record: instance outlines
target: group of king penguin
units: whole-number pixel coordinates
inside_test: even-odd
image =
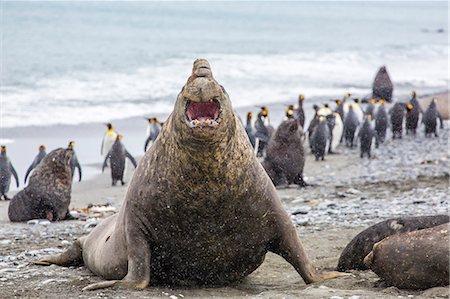
[[[126,167],[126,157],[130,160],[135,168],[137,165],[136,160],[126,149],[122,141],[124,137],[116,132],[111,123],[106,124],[107,129],[103,137],[100,152],[103,158],[102,173],[108,165],[111,169],[112,186],[115,186],[119,180],[123,186],[125,183],[123,179]],[[17,188],[19,188],[19,177],[10,159],[7,155],[7,147],[3,144],[0,148],[0,200],[9,200],[7,193],[9,192],[12,176],[15,179]],[[144,147],[144,152],[151,146],[158,136],[162,126],[162,124],[157,117],[153,118],[146,118],[148,123],[147,134]],[[29,177],[32,172],[42,161],[47,155],[47,149],[45,145],[39,145],[37,154],[27,170],[24,179],[25,185]],[[72,150],[72,158],[70,162],[70,167],[72,171],[72,178],[76,170],[78,170],[78,180],[81,181],[82,177],[82,168],[75,152],[75,141],[70,141],[67,148]]]
[[[418,102],[416,93],[414,90],[407,102],[397,102],[391,105],[385,100],[381,98],[361,99],[352,97],[351,93],[346,93],[342,99],[331,100],[335,105],[333,110],[328,103],[313,106],[314,116],[305,132],[308,139],[310,149],[316,160],[324,160],[326,154],[333,154],[341,143],[350,148],[354,148],[359,144],[361,158],[367,157],[371,159],[373,142],[376,148],[386,140],[387,130],[391,127],[393,139],[401,138],[402,128],[406,127],[406,133],[415,135],[421,114],[425,130],[425,136],[436,135],[437,119],[443,128],[442,119],[437,110],[435,98],[431,103],[427,110],[423,112]],[[252,121],[252,112],[247,113],[245,128],[250,141],[258,157],[263,157],[274,128],[270,125],[268,108],[262,105],[254,123]],[[285,119],[297,119],[300,125],[305,129],[305,113],[303,107],[305,96],[301,94],[298,99],[298,105],[287,105]],[[388,105],[392,106],[388,111]]]
[[[437,136],[437,121],[440,120],[440,128],[443,129],[443,121],[437,109],[436,99],[432,100],[428,108],[423,112],[420,106],[415,91],[407,102],[395,102],[388,112],[386,105],[389,104],[382,98],[376,98],[360,100],[347,93],[340,99],[333,100],[336,106],[332,109],[328,103],[313,106],[314,116],[305,133],[308,138],[310,148],[317,161],[325,159],[325,155],[334,153],[340,143],[344,143],[347,147],[352,148],[356,146],[359,141],[361,159],[365,156],[371,159],[371,151],[373,139],[377,148],[386,140],[387,131],[390,124],[393,139],[402,138],[403,127],[406,127],[406,134],[416,135],[416,131],[420,123],[423,123],[426,137]],[[126,149],[122,142],[123,136],[116,132],[111,123],[106,123],[107,130],[102,140],[101,151],[104,161],[102,167],[102,173],[106,167],[110,166],[111,170],[112,185],[115,186],[119,181],[124,185],[123,175],[124,176],[127,157],[136,168],[137,162]],[[274,131],[274,127],[270,124],[269,111],[266,106],[262,106],[256,117],[255,123],[252,122],[253,112],[247,112],[245,128],[250,141],[257,157],[263,157],[267,146]],[[0,149],[0,199],[8,200],[7,195],[13,176],[19,188],[19,181],[17,173],[8,156],[6,146],[2,145]],[[305,126],[305,113],[303,107],[305,96],[300,94],[297,105],[289,105],[286,110],[285,119],[297,119],[303,130]],[[144,153],[153,144],[160,132],[163,124],[156,118],[146,118],[148,123],[147,136],[144,145]],[[47,154],[45,145],[39,145],[38,153],[26,172],[24,182],[26,182],[30,174],[41,162]],[[82,169],[74,150],[75,142],[70,140],[68,148],[74,152],[70,163],[72,178],[77,168],[80,182],[82,177]]]

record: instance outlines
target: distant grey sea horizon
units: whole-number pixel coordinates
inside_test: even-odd
[[[447,89],[449,85],[448,70],[448,2],[442,2],[156,2],[103,2],[2,2],[1,99],[1,126],[5,128],[100,122],[137,116],[171,112],[176,96],[191,71],[192,60],[201,57],[209,59],[216,77],[227,89],[235,107],[240,107],[290,101],[295,101],[299,92],[309,97],[339,97],[346,91],[362,96],[370,92],[372,80],[379,66],[386,65],[394,82],[396,95],[407,94],[413,87],[423,94]]]

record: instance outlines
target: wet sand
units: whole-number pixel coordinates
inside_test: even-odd
[[[308,254],[318,268],[331,270],[335,267],[341,251],[355,235],[370,225],[388,218],[398,216],[430,215],[448,212],[449,164],[450,155],[448,149],[449,125],[447,121],[445,131],[440,131],[439,138],[424,138],[421,129],[416,139],[406,135],[402,140],[392,140],[388,135],[388,141],[375,151],[372,159],[360,159],[358,149],[338,148],[338,154],[326,156],[326,161],[315,162],[312,155],[308,154],[305,169],[305,180],[313,186],[301,189],[292,186],[278,190],[281,199],[297,228]],[[45,255],[62,251],[76,238],[88,232],[84,221],[68,221],[46,225],[12,224],[7,221],[7,202],[1,201],[0,206],[0,268],[0,298],[135,298],[183,298],[204,297],[229,298],[244,297],[267,298],[366,298],[428,298],[437,295],[448,297],[448,288],[437,288],[425,291],[407,291],[385,286],[372,271],[355,271],[348,277],[307,285],[289,264],[279,257],[269,253],[263,265],[242,282],[227,287],[215,288],[196,288],[192,289],[151,287],[141,291],[118,289],[81,292],[84,286],[101,280],[84,267],[42,267],[29,264]],[[109,171],[79,183],[74,183],[71,207],[80,209],[90,203],[99,204],[110,202],[116,207],[120,207],[128,186],[111,187]],[[94,171],[100,174],[100,164],[92,164]],[[132,174],[132,169],[128,168],[127,181]]]

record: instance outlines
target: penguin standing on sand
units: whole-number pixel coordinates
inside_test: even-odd
[[[296,110],[295,108],[295,118],[298,119],[299,122],[302,128],[304,128],[305,122],[305,114],[303,108],[303,102],[305,98],[303,94],[300,94],[299,97],[298,102],[298,106]]]
[[[441,129],[442,127],[442,120],[437,110],[436,101],[438,101],[434,98],[429,105],[429,106],[423,115],[423,119],[422,122],[424,123],[425,129],[425,137],[427,137],[433,134],[437,137],[438,137],[436,128],[437,126],[437,119],[439,118],[441,122]]]
[[[316,126],[318,125],[319,121],[319,117],[318,113],[319,107],[318,105],[313,105],[313,108],[315,112],[314,116],[309,125],[307,130],[308,134],[308,138],[310,147],[312,150],[312,146],[311,137],[313,133]]]
[[[338,99],[336,99],[335,102],[337,106],[336,105],[335,112],[337,112],[340,116],[341,120],[344,120],[344,104],[342,100]]]
[[[246,117],[246,124],[245,129],[248,136],[250,142],[253,148],[255,148],[255,139],[254,130],[252,122],[252,112],[247,112]]]
[[[407,104],[406,119],[406,132],[407,136],[410,132],[415,136],[416,135],[416,131],[418,124],[420,115],[422,112],[418,101],[416,97],[416,93],[414,90],[411,95],[411,98],[408,105]]]
[[[344,121],[344,137],[346,146],[352,148],[354,144],[354,140],[355,134],[360,122],[359,121],[357,116],[354,110],[352,105],[350,105],[349,108],[348,112]]]
[[[361,128],[358,133],[358,136],[360,140],[360,157],[363,158],[365,154],[370,158],[371,158],[371,149],[373,138],[375,137],[375,133],[372,127],[371,121],[372,119],[371,115],[367,115],[367,116]]]
[[[3,197],[4,200],[10,200],[7,196],[8,191],[9,191],[11,180],[11,176],[13,175],[15,179],[17,187],[19,187],[19,181],[17,173],[12,164],[6,152],[6,146],[2,145],[0,148],[0,201]]]
[[[334,125],[331,132],[332,139],[331,137],[330,153],[334,153],[337,147],[340,143],[341,142],[344,130],[344,126],[343,122],[339,113],[333,111]]]
[[[255,138],[255,150],[257,157],[261,157],[264,155],[265,149],[270,139],[273,128],[270,127],[270,121],[268,115],[268,107],[263,106],[257,116],[255,124],[255,131],[256,129]]]
[[[113,128],[111,123],[107,123],[106,126],[107,126],[107,130],[104,135],[101,147],[101,155],[105,157],[109,152],[112,146],[115,142],[118,135]]]
[[[148,119],[149,123],[148,130],[148,136],[145,143],[144,148],[144,152],[146,152],[148,147],[152,145],[158,136],[161,130],[161,125],[158,118],[157,117],[155,118],[150,118]]]
[[[405,113],[406,104],[397,102],[394,105],[389,111],[393,136],[393,139],[397,139],[395,138],[401,139],[402,137],[403,125],[403,121]]]
[[[121,141],[122,137],[121,135],[118,135],[108,154],[107,154],[103,164],[102,171],[103,172],[107,165],[107,161],[110,160],[112,182],[112,186],[116,185],[117,181],[120,181],[123,186],[125,183],[123,179],[125,168],[126,157],[130,160],[135,168],[137,167],[136,161],[131,155],[125,148]]]
[[[82,171],[81,166],[77,158],[76,154],[74,150],[75,143],[74,141],[70,141],[68,145],[68,149],[72,150],[72,157],[70,161],[70,166],[72,174],[72,179],[75,173],[75,169],[78,169],[79,179],[80,182],[82,178]]]
[[[360,104],[361,103],[360,99],[356,98],[354,100],[353,98],[353,103],[351,105],[358,119],[359,123],[362,123],[364,119],[364,112]]]
[[[327,150],[330,138],[330,133],[328,124],[327,120],[325,116],[318,116],[318,123],[313,132],[311,136],[310,143],[311,141],[312,152],[315,156],[315,160],[318,161],[319,159],[324,160],[325,154]]]
[[[44,145],[40,145],[38,149],[38,153],[37,155],[30,166],[29,167],[26,172],[24,180],[24,183],[26,183],[28,177],[32,170],[37,167],[37,166],[43,159],[47,154],[46,152],[46,148]]]
[[[378,100],[378,104],[379,104],[378,108],[376,109],[375,120],[376,148],[378,148],[380,143],[382,143],[385,141],[388,124],[388,115],[386,110],[385,105],[383,100]]]

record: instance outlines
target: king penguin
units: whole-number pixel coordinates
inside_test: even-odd
[[[19,187],[19,181],[17,173],[10,160],[6,152],[6,146],[2,145],[0,148],[0,200],[2,197],[5,201],[10,199],[6,196],[9,190],[11,181],[11,176],[14,176],[16,182],[16,186]]]
[[[107,130],[104,135],[101,147],[101,154],[104,158],[107,155],[114,143],[115,142],[118,135],[113,128],[111,123],[107,123],[106,126],[107,126]]]
[[[343,122],[339,113],[337,112],[333,112],[334,120],[334,126],[331,133],[332,137],[330,149],[331,149],[331,153],[335,152],[336,149],[342,139],[344,128]]]
[[[303,102],[305,98],[303,94],[300,94],[299,97],[298,102],[298,106],[296,110],[295,108],[295,118],[297,118],[302,128],[304,128],[305,120],[305,115],[303,107]]]
[[[252,122],[252,112],[247,112],[246,117],[246,124],[245,129],[248,136],[250,142],[253,148],[255,148],[255,137],[254,130]]]
[[[144,152],[146,152],[147,148],[153,144],[158,136],[161,130],[161,123],[160,123],[158,118],[157,117],[148,119],[149,121],[148,132],[148,136],[145,143],[144,148]]]
[[[117,135],[116,140],[112,146],[105,159],[102,168],[102,173],[107,165],[107,161],[110,159],[112,183],[114,187],[119,180],[123,186],[125,183],[123,179],[125,170],[126,158],[130,160],[135,168],[137,167],[136,161],[131,155],[125,148],[121,141],[123,137],[121,135]]]
[[[70,161],[70,166],[72,174],[72,179],[75,173],[75,169],[78,169],[79,181],[81,181],[82,177],[82,171],[81,166],[78,160],[74,149],[75,145],[75,141],[70,141],[68,145],[68,149],[72,150],[72,157]]]
[[[28,177],[32,170],[37,167],[37,166],[43,159],[46,155],[46,148],[44,145],[40,145],[38,149],[38,153],[37,155],[30,166],[29,167],[26,172],[24,180],[24,183],[26,183]]]

